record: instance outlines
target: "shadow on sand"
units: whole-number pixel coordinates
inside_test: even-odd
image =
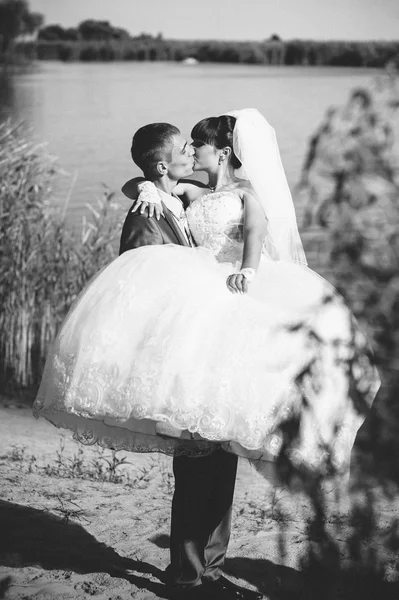
[[[351,567],[338,569],[330,568],[325,564],[309,564],[301,571],[285,566],[275,564],[268,560],[237,557],[226,559],[225,572],[230,575],[244,580],[253,585],[270,600],[397,600],[399,596],[399,584],[386,582],[371,569]]]
[[[340,558],[338,548],[334,543],[322,530],[317,539],[310,543],[301,565],[301,570],[274,563],[268,560],[240,557],[227,558],[225,562],[224,571],[227,575],[246,581],[265,595],[270,600],[399,600],[399,582],[391,583],[384,581],[383,574],[379,572],[376,565],[372,566],[369,562],[359,561],[356,566],[353,562],[343,566]],[[160,548],[167,548],[169,544],[169,536],[162,534],[154,537],[151,541]],[[362,542],[361,537],[357,534],[356,539],[352,538],[350,542],[352,546]],[[282,544],[287,543],[282,532]]]
[[[146,589],[162,598],[167,598],[165,585],[151,582],[148,578],[130,574],[131,571],[152,576],[162,581],[163,571],[148,563],[122,557],[111,548],[97,540],[80,525],[72,522],[65,523],[62,519],[47,512],[0,500],[0,565],[12,568],[38,565],[47,570],[69,570],[80,574],[104,572],[114,577],[123,578],[140,589]],[[0,584],[0,590],[3,583],[7,587],[7,581],[3,580]]]

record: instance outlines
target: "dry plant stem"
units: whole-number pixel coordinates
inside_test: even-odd
[[[55,160],[44,153],[43,147],[26,140],[23,125],[7,122],[0,124],[0,294],[2,301],[0,308],[0,382],[23,388],[39,382],[49,344],[54,340],[59,327],[71,304],[87,282],[95,273],[116,256],[116,248],[120,227],[120,216],[117,212],[112,193],[105,189],[102,197],[95,200],[95,206],[88,205],[89,217],[83,221],[81,231],[76,235],[51,205],[51,184],[57,172]]]

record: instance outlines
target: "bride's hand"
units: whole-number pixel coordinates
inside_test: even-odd
[[[248,280],[244,275],[240,273],[230,275],[227,279],[226,284],[230,292],[235,294],[238,293],[244,294],[248,292]]]
[[[238,273],[230,275],[227,279],[226,284],[229,290],[233,293],[239,293],[244,294],[248,292],[248,284],[254,279],[256,272],[255,268],[249,267],[243,267]]]
[[[138,184],[139,195],[137,199],[134,203],[131,212],[136,212],[140,207],[140,214],[145,214],[147,209],[147,217],[153,217],[155,212],[156,219],[159,220],[161,215],[163,216],[163,210],[160,198],[157,189],[153,183],[148,181]]]
[[[155,213],[156,220],[160,220],[160,216],[164,216],[162,206],[160,203],[156,203],[147,201],[140,200],[140,195],[134,203],[131,212],[137,212],[140,208],[140,214],[146,214],[147,217],[153,217]]]

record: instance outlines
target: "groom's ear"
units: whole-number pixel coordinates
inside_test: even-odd
[[[168,171],[167,165],[165,162],[161,161],[159,161],[156,166],[156,169],[158,173],[162,176],[166,175]]]

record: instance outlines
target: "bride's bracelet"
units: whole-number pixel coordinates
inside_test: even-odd
[[[144,181],[139,183],[138,183],[137,187],[139,194],[138,200],[141,202],[145,202],[155,204],[160,204],[161,200],[156,187],[153,182],[149,181]]]
[[[247,280],[249,283],[254,279],[256,272],[254,268],[252,268],[246,267],[248,268],[244,268],[240,269],[239,274],[243,275]]]

